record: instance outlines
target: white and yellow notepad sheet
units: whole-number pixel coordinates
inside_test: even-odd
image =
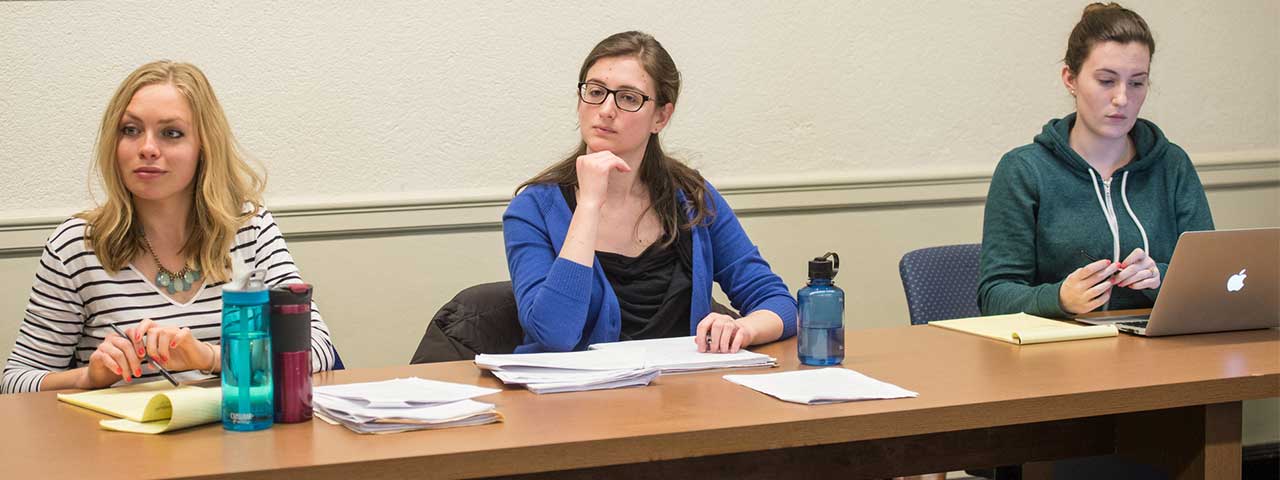
[[[100,420],[100,427],[109,430],[137,433],[156,434],[219,421],[220,413],[221,389],[217,387],[206,388],[190,386],[174,387],[165,381],[155,381],[149,383],[70,394],[58,394],[57,398],[61,401],[120,418],[113,420]]]
[[[1118,330],[1112,325],[1096,325],[1086,326],[1063,321],[1058,321],[1023,313],[937,321],[930,322],[929,325],[981,336],[1020,345],[1118,336]]]

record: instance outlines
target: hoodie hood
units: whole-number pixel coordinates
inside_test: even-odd
[[[1070,131],[1076,120],[1077,113],[1072,113],[1062,118],[1051,120],[1044,125],[1042,132],[1034,137],[1034,142],[1051,151],[1056,159],[1066,165],[1078,175],[1087,177],[1091,168],[1083,158],[1070,147],[1069,140]],[[1170,145],[1164,134],[1154,123],[1139,117],[1129,134],[1135,145],[1136,155],[1133,160],[1115,173],[1144,171],[1150,168],[1165,157]]]

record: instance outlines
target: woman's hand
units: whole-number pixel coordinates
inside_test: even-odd
[[[212,348],[192,336],[189,328],[162,325],[149,319],[144,319],[140,324],[125,331],[132,341],[141,348],[141,352],[160,365],[172,371],[195,370],[215,370],[215,356]]]
[[[1152,289],[1159,288],[1161,284],[1161,278],[1159,270],[1154,260],[1149,257],[1146,252],[1139,248],[1133,251],[1120,265],[1121,269],[1113,280],[1115,285],[1135,290]]]
[[[1107,278],[1119,270],[1118,264],[1114,264],[1109,260],[1104,259],[1093,262],[1077,269],[1070,274],[1060,288],[1059,295],[1059,302],[1063,310],[1070,314],[1080,314],[1092,311],[1110,300],[1111,289],[1114,284]]]
[[[141,362],[138,352],[139,346],[127,339],[112,332],[108,334],[89,358],[89,365],[83,370],[83,374],[73,387],[83,389],[95,389],[109,386],[122,379],[128,384],[132,378],[141,376]]]
[[[632,171],[631,167],[623,160],[609,151],[602,151],[576,157],[576,171],[578,182],[578,204],[594,207],[601,207],[606,200],[610,173],[615,170],[622,172],[628,172]]]
[[[727,315],[711,312],[699,322],[694,339],[698,346],[698,352],[729,353],[736,353],[742,348],[752,344],[756,337],[756,332],[752,327],[743,322],[739,322]]]

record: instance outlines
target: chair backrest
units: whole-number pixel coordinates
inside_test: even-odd
[[[463,290],[441,308],[431,320],[411,360],[411,364],[473,359],[478,354],[501,354],[512,353],[523,340],[523,331],[518,318],[518,312],[511,282],[505,281],[476,285]]]
[[[332,351],[334,356],[334,362],[332,370],[344,370],[345,366],[342,360],[335,347],[334,347]]]
[[[938,320],[980,316],[977,298],[981,244],[960,244],[926,248],[912,251],[904,255],[899,264],[899,270],[909,310],[911,324],[916,325]]]

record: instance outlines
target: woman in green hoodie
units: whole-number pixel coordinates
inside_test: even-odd
[[[1050,317],[1067,317],[1099,309],[1151,308],[1180,233],[1187,231],[1214,229],[1204,190],[1186,152],[1167,140],[1157,125],[1138,117],[1148,89],[1150,60],[1155,46],[1149,27],[1139,15],[1118,5],[1094,3],[1088,6],[1070,36],[1062,73],[1063,82],[1075,101],[1076,112],[1048,122],[1033,143],[1012,150],[1003,157],[994,172],[985,208],[978,301],[983,315],[1023,312]]]

